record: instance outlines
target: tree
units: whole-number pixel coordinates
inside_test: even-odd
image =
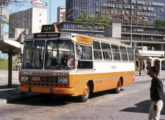
[[[98,16],[93,16],[84,10],[79,11],[84,15],[80,16],[76,19],[74,21],[78,23],[88,27],[91,26],[91,27],[95,25],[99,25],[103,27],[106,27],[111,28],[110,22],[110,18],[109,20],[108,16],[104,15]]]
[[[161,29],[165,29],[165,20],[155,20],[154,23],[156,27],[157,28]]]
[[[165,35],[165,20],[155,20],[154,23],[156,28],[161,30],[163,32],[161,33]]]

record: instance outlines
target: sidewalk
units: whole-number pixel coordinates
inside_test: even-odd
[[[0,70],[0,86],[4,85],[8,85],[8,71],[6,70]],[[12,71],[12,83],[15,84],[19,84],[19,80],[18,79],[19,75],[19,71]],[[1,89],[1,88],[0,87],[0,89]]]
[[[0,70],[0,106],[7,104],[7,101],[11,99],[16,98],[21,96],[18,90],[19,85],[18,74],[20,72],[16,71],[13,71],[13,74],[12,78],[13,76],[12,85],[13,83],[12,88],[8,88],[7,83],[8,85],[8,71],[2,70]],[[141,77],[140,75],[139,77],[139,72],[136,72],[135,75],[135,82],[142,81],[147,81],[152,79],[149,77],[145,71],[142,71]],[[160,76],[158,76],[162,79],[165,79],[165,71],[161,71]]]
[[[151,77],[147,75],[147,72],[146,71],[142,71],[141,74],[141,76],[139,76],[139,72],[137,70],[135,73],[135,82],[142,81],[152,80],[151,79]],[[159,75],[160,80],[161,79],[165,79],[165,70],[162,70]]]
[[[14,98],[18,96],[20,96],[18,89],[19,85],[18,74],[20,72],[16,71],[12,71],[12,87],[10,88],[8,88],[8,71],[6,70],[0,70],[0,106],[5,105],[7,102],[7,100]]]

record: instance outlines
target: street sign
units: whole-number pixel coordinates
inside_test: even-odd
[[[32,0],[29,2],[33,5],[38,6],[47,6],[47,3],[41,0]]]

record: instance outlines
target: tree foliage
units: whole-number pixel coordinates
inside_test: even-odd
[[[165,20],[156,20],[154,23],[156,27],[156,28],[165,29]]]
[[[97,16],[93,16],[87,12],[83,10],[81,10],[81,12],[83,15],[78,17],[78,18],[74,20],[76,22],[88,27],[91,26],[91,27],[97,24],[98,26],[98,23],[101,27],[102,26],[106,27],[111,28],[110,22],[109,18],[105,15]]]

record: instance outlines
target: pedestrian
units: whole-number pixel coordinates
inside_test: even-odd
[[[163,86],[162,81],[158,78],[159,70],[155,67],[150,67],[149,70],[148,74],[152,79],[151,83],[150,92],[151,104],[149,114],[149,119],[147,120],[159,120],[160,118],[160,114],[163,107]]]

